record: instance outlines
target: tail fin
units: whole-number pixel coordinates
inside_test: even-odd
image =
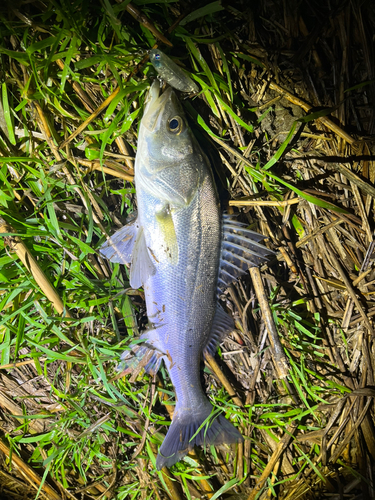
[[[172,421],[171,425],[161,446],[156,461],[156,467],[159,471],[165,466],[170,467],[180,460],[196,445],[212,444],[216,445],[225,443],[230,444],[244,441],[243,438],[235,426],[222,415],[210,418],[212,407],[207,405],[204,412],[200,412],[199,415],[193,413],[192,409],[180,409]],[[207,418],[207,423],[197,432],[199,428]]]

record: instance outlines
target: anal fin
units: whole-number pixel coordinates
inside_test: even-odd
[[[125,374],[132,373],[142,365],[141,368],[144,368],[146,372],[152,375],[156,374],[158,372],[162,358],[165,354],[159,341],[157,330],[148,330],[143,334],[141,335],[140,340],[144,340],[144,342],[133,346],[130,346],[132,350],[124,351],[121,356],[121,360],[116,370]]]

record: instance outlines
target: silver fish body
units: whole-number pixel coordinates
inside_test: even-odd
[[[151,344],[154,338],[159,351],[166,353],[164,360],[176,392],[176,404],[172,424],[162,445],[157,460],[158,468],[171,465],[182,458],[193,445],[189,441],[202,423],[211,415],[212,407],[201,387],[199,366],[201,355],[209,337],[216,309],[216,293],[221,241],[221,218],[218,199],[210,168],[188,126],[179,102],[171,88],[161,96],[152,98],[142,120],[135,171],[139,219],[155,270],[150,272],[143,283],[149,320],[153,326],[148,339]],[[218,423],[207,434],[206,440],[213,443],[239,441],[241,437],[237,430],[222,417],[225,427]],[[196,444],[203,444],[202,436],[198,436]]]
[[[222,415],[212,418],[212,406],[202,389],[200,381],[200,361],[202,353],[215,351],[219,338],[233,329],[233,322],[217,304],[217,288],[219,282],[230,283],[252,263],[263,261],[267,249],[258,244],[262,236],[242,228],[241,223],[222,221],[217,193],[211,171],[206,158],[190,130],[178,99],[171,88],[159,97],[159,85],[156,81],[150,89],[149,98],[140,127],[135,168],[138,214],[137,220],[119,231],[101,248],[101,253],[114,262],[130,264],[130,283],[133,288],[144,287],[149,327],[142,337],[146,342],[135,349],[137,355],[133,358],[126,352],[123,360],[127,368],[134,366],[144,354],[153,353],[145,369],[154,373],[163,359],[175,389],[176,403],[172,423],[162,444],[156,461],[158,469],[175,464],[195,445],[239,442],[243,439],[237,429]],[[239,242],[248,248],[245,258]]]

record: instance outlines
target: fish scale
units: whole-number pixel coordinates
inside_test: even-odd
[[[264,237],[245,228],[243,224],[221,214],[217,193],[209,163],[190,130],[178,99],[170,87],[160,96],[157,81],[151,88],[140,128],[135,166],[135,177],[138,211],[138,219],[114,234],[100,249],[101,253],[112,261],[130,265],[130,284],[134,289],[143,286],[149,323],[148,329],[140,336],[144,343],[123,354],[121,368],[129,372],[148,354],[145,370],[155,374],[163,359],[175,390],[176,404],[172,421],[158,454],[156,464],[159,470],[164,466],[171,466],[183,458],[194,445],[230,443],[240,442],[243,438],[234,425],[221,414],[213,416],[213,407],[202,388],[200,378],[200,358],[206,352],[214,353],[220,340],[234,328],[233,321],[217,303],[217,294],[225,285],[234,281],[250,267],[265,261],[270,251],[259,243]]]

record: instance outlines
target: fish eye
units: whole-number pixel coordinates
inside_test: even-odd
[[[175,116],[169,120],[169,131],[177,135],[182,131],[183,127],[183,121],[180,116]]]
[[[155,60],[160,60],[161,57],[159,53],[155,54]]]

